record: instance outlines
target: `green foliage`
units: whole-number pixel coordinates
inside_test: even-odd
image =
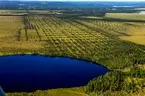
[[[121,83],[119,82],[123,81],[124,77],[123,73],[124,74],[125,73],[119,72],[115,72],[117,71],[113,72],[110,72],[103,76],[101,76],[89,82],[89,84],[85,88],[88,93],[90,92],[94,92],[99,91],[104,92],[110,90],[111,91],[120,90]]]
[[[145,70],[137,67],[138,68],[133,68],[129,71],[131,72],[125,73],[131,77],[133,77],[144,78],[145,76]]]
[[[140,68],[136,68],[134,67],[130,69],[130,71],[125,72],[120,70],[112,71],[103,76],[101,76],[95,79],[91,80],[88,84],[84,89],[87,93],[91,93],[95,92],[96,93],[101,92],[105,92],[109,91],[112,92],[119,91],[130,92],[128,93],[133,92],[135,92],[144,88],[145,84],[145,70]]]

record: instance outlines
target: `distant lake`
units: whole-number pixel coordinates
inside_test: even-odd
[[[100,65],[90,62],[76,59],[72,59],[63,57],[46,57],[42,56],[26,55],[14,55],[12,56],[4,56],[0,57],[0,84],[5,92],[28,92],[38,90],[43,90],[55,88],[60,88],[77,87],[86,85],[90,80],[101,75],[103,75],[109,71],[108,69]]]

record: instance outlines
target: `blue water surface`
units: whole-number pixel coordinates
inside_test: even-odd
[[[106,68],[100,65],[90,62],[76,59],[72,59],[63,57],[46,57],[42,56],[24,55],[15,55],[11,56],[4,56],[0,57],[0,84],[5,92],[29,92],[37,90],[43,90],[55,88],[65,88],[82,86],[86,85],[90,80],[94,78],[104,74],[108,72],[109,70]]]

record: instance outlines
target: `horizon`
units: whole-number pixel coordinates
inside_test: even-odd
[[[42,1],[49,2],[145,2],[145,0],[118,0],[120,1],[112,0],[0,0],[1,1],[40,1],[44,2]]]

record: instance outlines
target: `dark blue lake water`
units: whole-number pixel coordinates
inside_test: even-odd
[[[81,60],[67,58],[61,57],[51,57],[37,56],[25,55],[23,56],[19,55],[15,55],[13,56],[8,56],[0,57],[0,84],[5,92],[25,92],[38,90],[42,90],[55,88],[59,88],[76,87],[85,85],[92,79],[99,76],[104,74],[108,72],[109,70],[106,68],[102,66],[95,64],[94,63]]]

